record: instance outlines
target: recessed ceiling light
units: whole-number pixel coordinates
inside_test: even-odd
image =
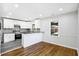
[[[42,16],[42,14],[39,15]]]
[[[63,11],[63,8],[59,8],[59,11]]]
[[[14,7],[17,8],[20,6],[17,4],[15,4]]]

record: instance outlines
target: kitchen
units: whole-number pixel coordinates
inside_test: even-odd
[[[2,37],[1,44],[2,42],[1,47],[2,47],[1,50],[2,48],[1,52],[4,53],[9,51],[15,49],[23,47],[26,47],[34,44],[38,42],[42,41],[43,36],[43,32],[40,32],[40,20],[38,19],[30,21],[26,21],[12,18],[3,17],[1,18],[2,22],[2,31],[3,29],[2,33]]]
[[[78,33],[78,24],[79,26],[78,22],[79,8],[78,9],[79,4],[78,3],[74,4],[76,3],[54,3],[56,4],[50,3],[3,3],[5,4],[0,4],[1,8],[2,7],[1,9],[3,13],[1,17],[0,18],[1,27],[0,34],[1,46],[0,48],[1,52],[0,52],[2,56],[10,55],[14,56],[13,55],[19,56],[20,55],[25,56],[30,55],[34,56],[33,55],[39,56],[38,55],[46,56],[44,55],[54,55],[52,56],[57,55],[57,56],[61,55],[63,56],[71,55],[78,56],[77,51],[79,51],[79,47],[78,44],[79,46]]]

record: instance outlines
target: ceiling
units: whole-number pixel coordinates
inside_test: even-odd
[[[75,11],[77,10],[78,6],[78,4],[76,3],[4,3],[0,4],[1,9],[0,10],[2,9],[1,13],[2,11],[3,13],[2,12],[2,16],[12,17],[13,18],[26,19],[31,19],[35,18],[46,17],[56,15],[58,15],[70,12]],[[64,9],[62,10],[58,11],[60,10],[58,9]]]

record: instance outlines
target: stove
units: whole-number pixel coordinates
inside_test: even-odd
[[[15,34],[15,40],[20,39],[22,39],[22,34],[18,33],[20,34]]]
[[[16,25],[18,24],[14,25],[14,30],[15,36],[15,40],[20,39],[22,39],[22,34],[20,32],[20,25]]]

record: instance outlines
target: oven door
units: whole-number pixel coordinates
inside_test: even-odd
[[[22,34],[15,34],[15,40],[18,39],[22,39]]]

